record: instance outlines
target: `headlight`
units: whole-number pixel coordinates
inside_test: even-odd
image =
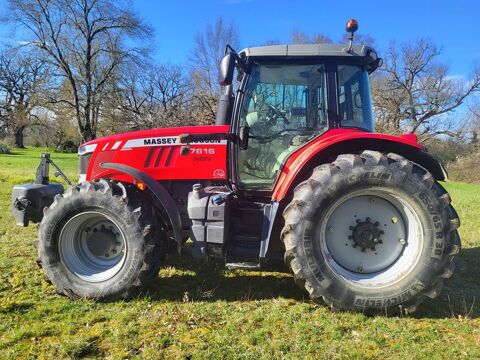
[[[88,165],[91,159],[93,153],[87,153],[89,154],[81,155],[79,157],[79,170],[80,178],[82,175],[86,175],[88,167]]]
[[[95,150],[97,146],[97,144],[89,144],[87,145],[81,145],[78,150],[78,154],[81,155],[87,154],[89,153],[93,153]]]
[[[80,146],[78,151],[79,157],[79,182],[86,181],[86,176],[89,163],[91,159],[92,155],[95,150],[97,146],[97,144],[90,144],[88,145]]]

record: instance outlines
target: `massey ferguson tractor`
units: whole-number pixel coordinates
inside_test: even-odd
[[[435,298],[454,270],[453,257],[460,251],[459,220],[448,193],[438,182],[448,180],[445,169],[412,134],[394,136],[375,133],[368,78],[383,62],[372,47],[351,44],[358,22],[351,20],[346,24],[350,37],[349,44],[281,45],[248,48],[238,53],[228,46],[219,69],[219,82],[222,88],[215,125],[146,130],[104,137],[83,144],[79,149],[79,183],[63,191],[61,184],[49,183],[48,168],[53,163],[48,154],[42,156],[35,183],[15,186],[12,197],[14,215],[19,226],[38,222],[38,262],[58,292],[71,298],[114,299],[129,297],[157,276],[168,251],[178,251],[189,238],[195,257],[222,259],[228,268],[259,269],[270,256],[281,251],[296,283],[315,301],[323,301],[333,309],[377,313],[412,313],[425,298]]]

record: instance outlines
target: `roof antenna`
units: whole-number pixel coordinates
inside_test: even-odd
[[[348,48],[344,49],[345,52],[350,53],[352,49],[353,45],[354,34],[358,29],[358,21],[355,19],[349,19],[346,24],[346,30],[349,34],[349,43]]]

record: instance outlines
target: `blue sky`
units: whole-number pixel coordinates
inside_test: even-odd
[[[195,35],[220,16],[235,23],[239,30],[241,47],[260,45],[271,39],[287,43],[292,29],[296,28],[307,33],[321,32],[338,41],[344,33],[344,24],[348,18],[356,18],[360,25],[359,32],[373,36],[380,51],[393,39],[402,42],[412,41],[420,37],[431,37],[443,50],[441,59],[450,65],[450,75],[467,78],[474,63],[480,64],[480,29],[478,17],[480,13],[480,0],[399,0],[395,1],[379,0],[249,0],[132,0],[133,5],[141,15],[155,30],[155,37],[153,41],[155,58],[161,62],[185,63],[193,47]],[[0,0],[0,12],[5,9],[6,0]],[[0,28],[0,35],[7,35],[8,31]]]
[[[135,0],[134,5],[143,17],[155,30],[156,57],[159,61],[172,62],[185,62],[193,46],[195,34],[202,30],[220,16],[235,23],[239,29],[241,45],[243,47],[261,44],[268,40],[277,40],[281,42],[288,42],[291,29],[297,28],[308,33],[319,32],[325,33],[335,40],[340,39],[343,34],[346,20],[352,17],[357,19],[360,25],[359,32],[368,34],[374,37],[379,50],[386,46],[391,39],[408,42],[420,37],[430,37],[443,49],[442,60],[450,65],[452,76],[467,77],[474,62],[480,63],[479,17],[480,11],[480,0],[436,0],[367,1],[303,0],[199,0],[195,1]]]

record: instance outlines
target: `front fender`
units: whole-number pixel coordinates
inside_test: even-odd
[[[103,163],[100,165],[102,168],[115,170],[125,174],[129,175],[138,181],[142,182],[152,193],[166,212],[171,224],[172,225],[176,242],[180,245],[183,239],[181,222],[181,218],[176,205],[170,194],[168,192],[162,185],[147,174],[132,167],[123,164],[113,163]]]
[[[388,153],[392,152],[405,157],[423,167],[431,173],[436,180],[447,181],[447,173],[440,161],[426,151],[425,147],[416,141],[416,136],[412,134],[397,136],[343,129],[330,131],[312,141],[292,154],[284,165],[275,185],[272,196],[273,200],[279,202],[286,197],[291,189],[310,175],[313,168],[321,164],[333,161],[338,155],[370,150]]]

